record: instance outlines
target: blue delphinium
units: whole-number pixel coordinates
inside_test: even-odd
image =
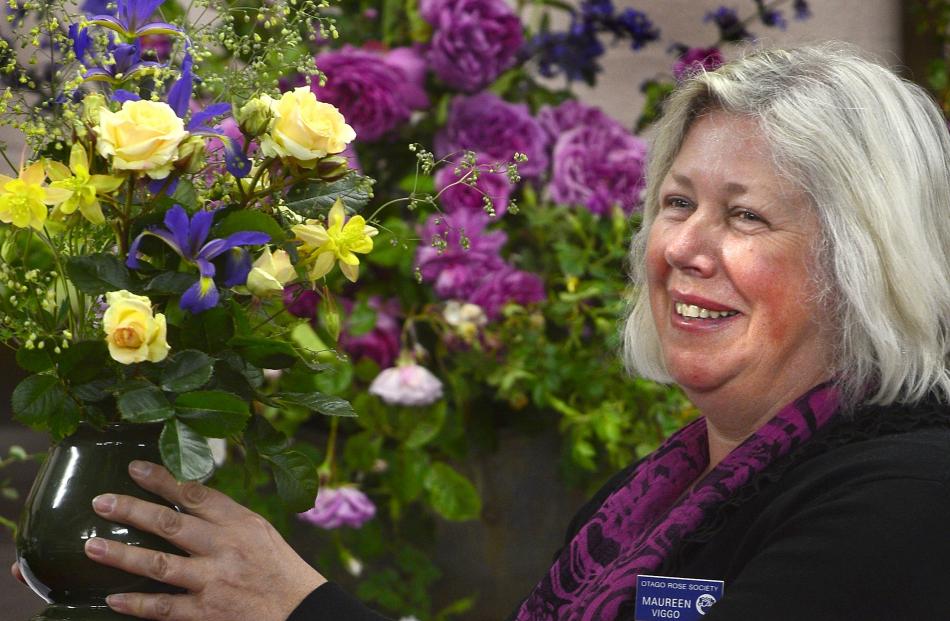
[[[787,22],[780,10],[765,6],[765,0],[755,0],[760,21],[767,27],[776,27],[783,30],[787,27]]]
[[[707,13],[704,19],[705,22],[714,22],[720,31],[720,40],[732,42],[754,39],[754,37],[745,27],[736,10],[725,6],[721,6],[714,11]]]
[[[803,20],[807,19],[811,16],[811,12],[808,4],[806,0],[795,0],[793,4],[793,8],[795,13],[795,18],[799,20]]]
[[[649,19],[645,13],[631,8],[627,8],[613,21],[621,33],[625,33],[630,37],[632,49],[637,50],[641,49],[648,43],[659,39],[660,32]]]
[[[630,40],[632,49],[637,50],[643,48],[646,44],[659,38],[660,32],[643,12],[628,7],[618,15],[611,0],[584,0],[577,12],[573,13],[571,24],[566,32],[553,32],[543,31],[532,39],[526,47],[526,54],[536,58],[540,73],[546,77],[553,77],[563,74],[569,81],[582,80],[592,85],[601,69],[598,59],[606,50],[599,37],[604,33],[613,34],[616,40]]]
[[[147,236],[157,237],[170,247],[187,263],[198,268],[199,279],[183,293],[179,305],[183,309],[196,314],[217,306],[219,298],[216,280],[227,287],[245,284],[251,267],[250,257],[243,246],[264,244],[270,240],[270,235],[262,232],[250,231],[237,232],[223,238],[209,239],[214,211],[199,211],[190,218],[182,207],[176,204],[166,212],[164,220],[165,228],[155,227],[146,230],[137,236],[131,245],[126,263],[130,269],[142,269],[139,253],[140,245]],[[216,279],[216,267],[213,261],[225,253],[224,273]]]

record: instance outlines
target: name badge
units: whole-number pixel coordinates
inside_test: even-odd
[[[724,595],[724,581],[660,576],[640,575],[637,579],[635,621],[650,621],[674,619],[681,621],[699,621],[715,603]]]

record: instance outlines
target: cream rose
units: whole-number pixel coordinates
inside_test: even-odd
[[[106,293],[106,300],[108,307],[103,316],[103,325],[110,354],[113,359],[123,364],[130,364],[144,361],[157,362],[164,360],[170,349],[166,339],[166,320],[163,314],[154,315],[149,298],[133,294],[125,290]]]
[[[264,95],[260,99],[270,106],[273,114],[268,133],[261,137],[261,151],[267,156],[295,159],[302,167],[313,167],[319,158],[342,152],[348,143],[355,139],[356,133],[345,121],[344,117],[335,106],[317,100],[315,95],[305,86],[283,94],[279,101]]]
[[[245,287],[258,297],[265,297],[282,292],[285,285],[297,275],[287,252],[281,249],[271,253],[270,249],[265,247],[263,254],[255,261],[248,275]]]
[[[113,169],[142,171],[154,179],[164,179],[170,173],[173,163],[178,157],[178,147],[189,134],[184,128],[183,122],[167,103],[141,100],[124,102],[119,112],[113,112],[106,108],[100,110],[99,123],[95,130],[98,137],[97,150],[104,157],[111,157]]]

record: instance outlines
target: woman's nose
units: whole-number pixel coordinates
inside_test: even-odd
[[[715,272],[718,243],[716,239],[717,232],[715,225],[697,210],[685,220],[670,228],[666,240],[665,257],[668,264],[678,270],[699,277],[711,277]]]

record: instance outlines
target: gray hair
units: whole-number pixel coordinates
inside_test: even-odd
[[[628,370],[657,381],[669,382],[649,304],[644,261],[646,240],[659,207],[659,189],[693,122],[703,113],[719,110],[756,119],[771,149],[777,168],[803,189],[821,222],[822,238],[816,242],[816,264],[823,300],[830,314],[835,353],[831,367],[848,403],[914,403],[932,392],[950,403],[950,135],[943,115],[925,91],[840,43],[785,49],[759,50],[709,73],[703,72],[688,79],[666,102],[650,158],[642,227],[633,242],[630,255],[637,295],[624,327],[624,351]]]

